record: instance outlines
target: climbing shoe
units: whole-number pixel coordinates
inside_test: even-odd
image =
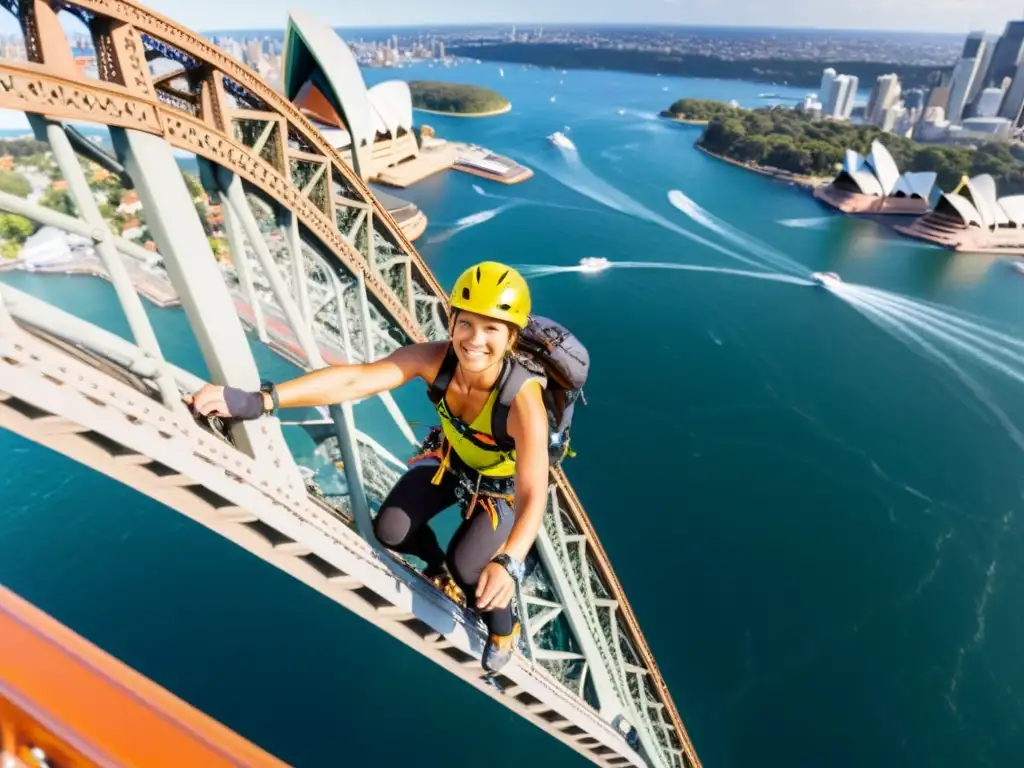
[[[425,571],[424,575],[433,586],[463,609],[467,608],[467,599],[463,591],[456,582],[452,576],[445,563],[439,569],[431,571]]]
[[[489,672],[496,673],[508,663],[517,645],[520,632],[520,624],[516,622],[510,635],[491,634],[483,653],[482,666]]]

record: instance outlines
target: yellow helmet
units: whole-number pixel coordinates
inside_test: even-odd
[[[525,329],[531,308],[529,290],[525,280],[516,270],[497,262],[487,261],[468,268],[457,280],[451,294],[451,305],[453,309],[459,309],[512,323]]]

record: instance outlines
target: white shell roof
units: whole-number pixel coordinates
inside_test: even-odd
[[[889,195],[893,192],[900,177],[900,172],[894,160],[888,150],[878,140],[874,140],[871,145],[871,150],[867,162],[880,183],[885,195]]]
[[[884,192],[882,187],[875,175],[868,170],[858,170],[848,173],[863,194],[875,196],[884,196]]]
[[[856,171],[861,170],[864,163],[863,159],[859,153],[854,150],[847,148],[844,153],[843,166],[843,170],[844,170],[851,174]]]
[[[941,197],[954,208],[968,226],[972,224],[979,226],[983,225],[982,217],[968,199],[956,193],[946,193]]]
[[[998,202],[1003,211],[1005,212],[1009,220],[1019,227],[1024,226],[1024,195],[1017,195],[1000,198]]]
[[[991,227],[997,224],[1008,222],[1005,212],[1000,208],[996,198],[996,191],[994,179],[988,174],[981,174],[970,179],[966,182],[965,186],[970,195],[975,208],[980,215],[982,224],[987,227]]]
[[[908,196],[916,195],[924,199],[929,200],[937,178],[936,172],[908,172],[900,176],[891,194],[902,192]]]
[[[375,85],[369,91],[369,97],[386,125],[390,134],[395,136],[399,127],[411,132],[413,121],[413,111],[411,93],[407,82],[396,80],[390,80]]]
[[[316,61],[339,101],[344,118],[358,144],[372,143],[375,131],[374,113],[361,72],[350,48],[332,29],[310,14],[293,8],[289,13],[289,20]]]

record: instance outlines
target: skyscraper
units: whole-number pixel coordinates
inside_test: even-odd
[[[836,71],[832,68],[826,68],[823,72],[819,90],[819,99],[823,105],[827,106],[832,85],[837,75]]]
[[[1014,76],[1024,51],[1024,21],[1012,21],[1007,23],[1006,28],[996,44],[988,67],[984,77],[984,87],[1000,87],[1005,78]]]
[[[847,79],[849,84],[847,89],[846,96],[843,102],[840,117],[847,119],[851,116],[859,84],[859,77],[848,74]]]
[[[872,89],[865,111],[865,121],[875,125],[882,125],[882,119],[887,110],[899,100],[901,88],[897,74],[887,74],[878,77]]]
[[[966,106],[975,81],[979,76],[980,67],[987,45],[984,39],[984,32],[973,32],[967,37],[961,57],[957,62],[954,67],[950,84],[950,94],[947,109],[947,118],[953,122],[959,121]]]
[[[1020,121],[1024,107],[1024,59],[1018,66],[1012,82],[1003,99],[998,115],[1011,120],[1011,126],[1016,126]]]
[[[852,109],[857,83],[857,78],[844,75],[837,75],[831,82],[827,98],[824,103],[823,114],[839,118],[848,118]]]

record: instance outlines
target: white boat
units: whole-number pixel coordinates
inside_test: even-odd
[[[606,257],[585,257],[580,259],[579,264],[581,272],[592,273],[599,272],[609,268],[613,265]]]
[[[557,131],[547,137],[550,142],[561,149],[576,151],[576,148],[572,141],[563,133],[559,131]]]
[[[1013,268],[1020,273],[1024,275],[1024,260],[1016,260],[1012,262]]]
[[[826,287],[842,282],[840,277],[834,272],[815,272],[810,275],[810,279],[819,285]]]

